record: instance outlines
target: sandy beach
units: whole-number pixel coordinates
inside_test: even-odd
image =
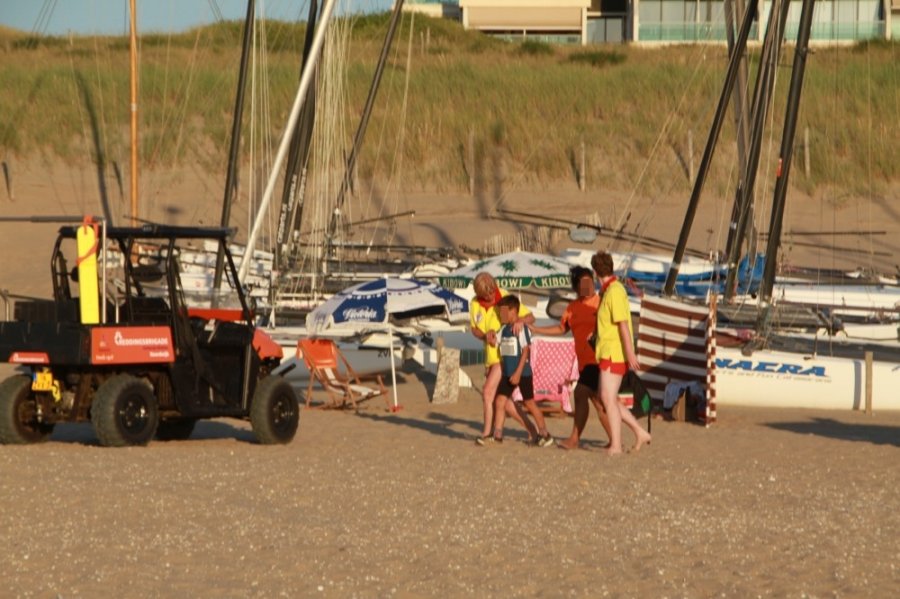
[[[510,430],[502,447],[478,448],[472,441],[481,429],[481,401],[477,389],[464,390],[456,404],[430,404],[431,376],[408,368],[398,389],[403,411],[391,413],[376,399],[358,411],[302,410],[299,434],[289,446],[256,445],[247,423],[229,420],[202,422],[188,442],[154,442],[144,448],[100,448],[90,425],[59,425],[49,443],[24,447],[0,446],[0,597],[301,597],[564,596],[663,597],[758,596],[799,597],[890,597],[900,588],[900,521],[895,493],[900,486],[900,414],[719,408],[719,422],[709,428],[654,419],[652,446],[613,460],[600,452],[605,436],[592,415],[581,451],[526,447],[522,431]],[[494,199],[424,192],[404,195],[398,209],[416,208],[416,220],[397,227],[399,242],[479,245],[486,236],[523,230],[521,225],[483,218],[499,199],[509,209],[574,217],[595,212],[617,223],[626,204],[636,217],[654,210],[642,232],[674,241],[686,198],[632,198],[627,191],[580,191],[564,184],[554,189],[510,189]],[[13,164],[13,194],[0,194],[5,216],[101,213],[96,175],[83,166],[34,161]],[[56,225],[3,223],[0,247],[4,257],[0,286],[14,294],[46,296],[50,294],[49,261]],[[157,197],[148,218],[168,222],[212,224],[222,195],[211,177],[185,171],[169,174],[166,198]],[[890,267],[900,262],[897,209],[887,202],[866,204],[865,225],[891,231],[873,247],[888,254],[877,263]],[[696,246],[715,245],[721,210],[698,213]],[[791,213],[796,227],[824,222],[820,203],[797,202]],[[550,419],[550,432],[560,438],[570,431],[571,419]],[[836,218],[857,218],[863,209],[852,204]],[[792,258],[812,258],[805,247],[794,247]],[[484,380],[478,367],[471,373],[478,387]],[[838,267],[834,258],[818,266]]]
[[[599,450],[606,437],[592,415],[581,451],[526,447],[522,431],[510,430],[504,445],[480,449],[471,441],[481,428],[479,393],[465,390],[456,404],[430,405],[428,376],[408,370],[400,387],[401,412],[391,413],[376,399],[357,411],[303,410],[298,437],[288,446],[256,445],[246,423],[226,419],[200,423],[190,441],[152,443],[145,448],[109,449],[99,447],[89,425],[59,426],[48,444],[0,448],[0,544],[0,595],[11,597],[289,597],[578,596],[650,597],[771,596],[792,597],[889,597],[900,585],[900,520],[894,493],[899,484],[900,414],[723,408],[714,427],[653,420],[653,443],[639,452],[610,460]],[[559,437],[569,432],[569,418],[551,418],[550,432]]]

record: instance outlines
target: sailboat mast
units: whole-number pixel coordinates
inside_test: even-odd
[[[346,193],[350,186],[350,181],[367,128],[372,109],[380,86],[380,82],[404,4],[404,0],[396,0],[386,36],[382,48],[361,118],[347,162],[346,168],[329,226],[329,232],[326,243],[330,244],[337,226],[337,221]]]
[[[792,159],[800,97],[803,85],[814,4],[814,0],[803,0],[797,41],[792,72],[778,167],[775,186],[763,278],[760,293],[760,303],[764,311],[763,324],[767,323],[773,291],[778,250],[780,243],[783,221],[785,200]]]
[[[251,259],[263,222],[265,213],[271,200],[278,177],[279,172],[284,163],[292,134],[299,118],[299,114],[307,95],[315,69],[304,69],[283,136],[273,161],[271,172],[247,240],[247,245],[241,261],[238,276],[241,283],[245,282],[252,261]],[[309,64],[314,64],[320,53],[324,42],[325,34],[336,0],[326,0],[320,19],[316,27],[315,34],[309,57]]]
[[[136,0],[130,0],[130,113],[131,153],[131,176],[130,180],[131,220],[132,227],[137,225],[139,219],[138,204],[138,107],[137,92],[138,88],[137,77],[137,43],[136,20]]]
[[[753,122],[751,132],[750,151],[746,163],[742,165],[741,181],[738,190],[726,248],[727,264],[727,273],[724,293],[726,302],[733,299],[736,289],[736,280],[738,263],[750,217],[762,143],[763,130],[771,101],[774,86],[775,74],[784,37],[784,29],[791,3],[787,0],[775,0],[772,4],[757,76],[751,112]]]
[[[683,258],[705,180],[724,120],[725,111],[735,83],[739,69],[741,55],[745,52],[750,29],[752,25],[755,7],[748,6],[734,49],[729,61],[724,88],[720,96],[707,144],[701,162],[686,214],[664,287],[664,294],[669,297],[673,294],[681,262]]]
[[[230,214],[236,182],[237,163],[240,144],[241,128],[246,83],[246,74],[255,20],[255,0],[248,0],[247,10],[242,41],[242,50],[233,118],[227,171],[220,223],[222,227],[228,227],[230,220]],[[218,290],[221,286],[224,267],[224,248],[221,243],[217,253],[214,281],[214,289]]]
[[[311,86],[292,137],[288,155],[286,173],[282,197],[282,203],[277,227],[273,266],[277,273],[281,271],[285,259],[284,254],[288,252],[291,232],[302,220],[306,183],[306,174],[314,125],[317,93],[316,86]],[[318,63],[307,65],[310,53],[318,10],[317,0],[310,0],[301,64],[300,77],[306,68],[318,69]]]

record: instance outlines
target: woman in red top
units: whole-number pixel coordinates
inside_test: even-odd
[[[593,273],[590,269],[578,266],[571,268],[571,280],[573,289],[579,296],[570,302],[557,325],[544,327],[529,325],[530,330],[537,334],[552,336],[560,336],[571,330],[574,342],[579,371],[579,377],[574,393],[574,419],[572,431],[568,439],[557,444],[564,449],[575,449],[579,447],[580,440],[589,416],[589,399],[594,405],[601,424],[609,437],[610,432],[608,419],[605,410],[597,392],[600,374],[594,348],[589,341],[596,331],[597,313],[600,302],[600,298],[595,289]]]

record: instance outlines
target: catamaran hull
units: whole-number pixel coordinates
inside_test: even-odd
[[[739,349],[718,347],[716,355],[716,389],[717,403],[721,406],[735,405],[763,407],[833,409],[864,409],[866,405],[866,367],[864,359],[810,357],[799,354],[764,350],[756,351],[750,356],[744,356]],[[872,376],[872,409],[877,410],[900,410],[900,364],[874,361]]]

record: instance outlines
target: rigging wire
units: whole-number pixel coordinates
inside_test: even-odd
[[[698,44],[696,51],[698,59],[690,61],[695,66],[689,79],[682,89],[681,97],[667,116],[659,133],[641,170],[629,196],[622,210],[617,219],[613,229],[617,231],[624,225],[632,204],[639,190],[642,186],[652,163],[662,143],[668,136],[670,130],[676,122],[676,116],[680,114],[690,91],[700,73],[701,66],[707,61],[708,44]],[[657,201],[656,197],[652,197],[650,203],[641,220],[646,220],[652,217],[654,207]],[[712,28],[707,31],[708,40],[711,34]],[[615,248],[615,239],[610,246]],[[724,20],[724,13],[719,18]]]
[[[224,16],[220,9],[216,0],[208,0],[209,6],[214,16],[216,23],[221,23],[225,21]]]
[[[44,0],[38,15],[32,28],[31,33],[32,36],[42,36],[46,35],[47,30],[52,19],[51,18],[55,9],[57,4],[57,0]]]
[[[399,185],[398,180],[402,179],[403,161],[405,151],[404,144],[407,119],[408,93],[411,65],[412,42],[414,31],[415,15],[413,11],[410,15],[409,24],[409,33],[403,95],[399,115],[400,122],[398,127],[392,166],[385,189],[384,196],[389,197],[393,188],[397,187],[397,196],[399,196]],[[375,223],[368,245],[374,244],[376,235],[382,227],[386,226],[380,221]],[[380,202],[377,218],[383,217],[387,207],[385,202]],[[389,231],[385,243],[389,245],[392,243],[395,231]],[[395,59],[399,54],[399,44],[397,44]]]
[[[376,192],[380,193],[382,200],[390,194],[390,187],[392,183],[393,175],[389,175],[387,189],[379,191],[375,185],[370,185],[364,199],[361,190],[356,190],[362,212],[361,216],[362,220],[377,219],[369,209],[373,206],[378,205],[378,218],[383,216],[387,207],[384,201],[376,201]],[[378,172],[383,161],[387,162],[384,150],[388,142],[387,130],[392,124],[389,118],[382,118],[373,156],[371,160],[373,175]],[[393,95],[395,87],[394,82],[397,75],[397,69],[389,69],[387,81],[382,81],[380,94],[383,104],[389,106],[394,103]],[[393,53],[392,61],[395,63],[399,61],[399,44],[394,44],[391,49]],[[374,225],[374,231],[370,237],[369,245],[373,244],[380,227],[377,221]],[[397,155],[396,150],[390,165],[386,167],[389,173],[394,173]],[[397,37],[402,37],[403,22],[401,18]],[[401,118],[405,117],[405,112],[401,114]]]

